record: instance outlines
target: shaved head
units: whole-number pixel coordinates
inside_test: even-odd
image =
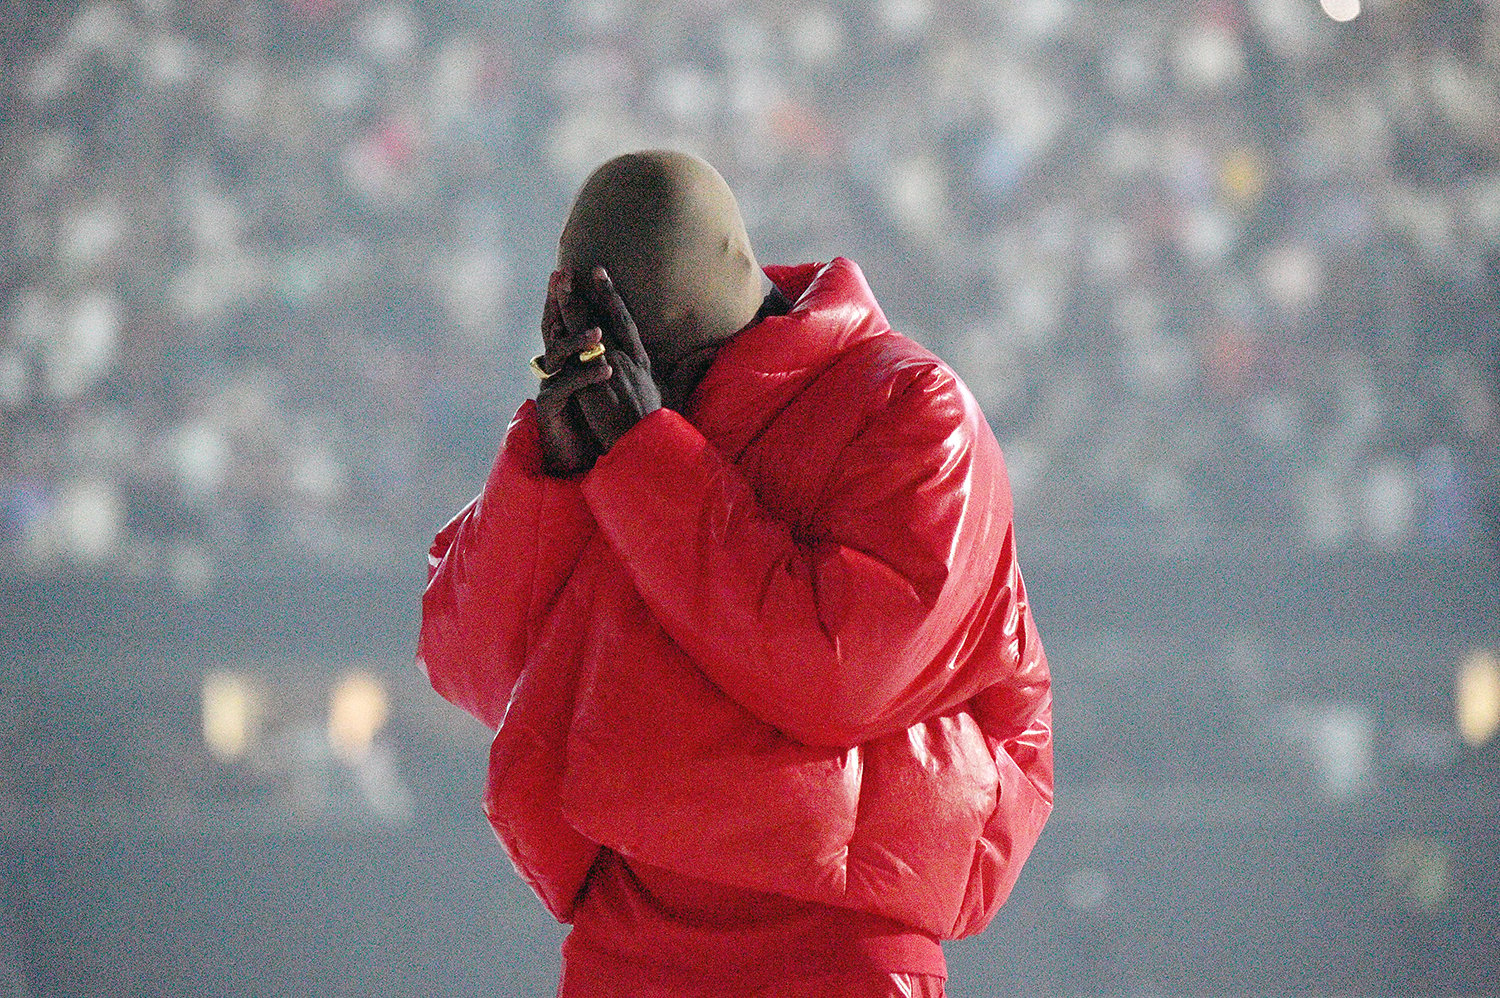
[[[685,153],[659,150],[631,153],[611,159],[594,171],[577,194],[559,242],[558,269],[576,273],[606,267],[636,322],[643,343],[654,362],[671,364],[689,353],[721,343],[752,322],[762,301],[762,280],[736,200],[723,178],[707,162]]]

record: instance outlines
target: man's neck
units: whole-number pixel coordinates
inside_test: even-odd
[[[658,386],[661,392],[663,405],[681,413],[686,403],[711,366],[721,344],[715,343],[700,348],[680,358],[669,367],[659,371]]]
[[[653,363],[653,369],[664,407],[681,412],[694,391],[708,371],[726,339],[697,349],[668,364]],[[785,315],[793,304],[774,285],[752,320],[734,334],[736,335],[752,327],[768,315]]]

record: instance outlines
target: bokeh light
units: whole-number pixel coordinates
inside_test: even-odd
[[[1326,15],[1337,22],[1348,22],[1358,17],[1361,12],[1361,5],[1360,0],[1320,0],[1321,6]]]
[[[365,672],[354,672],[344,675],[331,692],[328,715],[328,740],[335,752],[347,759],[358,759],[367,754],[376,735],[385,723],[388,711],[388,697],[384,685],[377,677]]]
[[[251,682],[245,675],[232,672],[211,672],[204,677],[201,692],[201,728],[204,741],[210,752],[220,760],[231,761],[243,758],[253,743],[260,717],[261,705]]]
[[[1457,681],[1457,721],[1461,736],[1467,744],[1477,747],[1488,743],[1500,729],[1500,660],[1492,651],[1476,649],[1470,652],[1460,664]]]

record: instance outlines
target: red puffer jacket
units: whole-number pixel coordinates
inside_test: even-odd
[[[765,271],[794,304],[788,315],[767,317],[725,345],[683,415],[663,408],[639,422],[586,475],[566,480],[543,475],[533,403],[521,407],[481,495],[441,531],[432,548],[418,655],[437,691],[496,729],[485,809],[517,868],[557,918],[566,921],[600,847],[684,875],[890,917],[942,939],[981,931],[1008,894],[1052,807],[1051,682],[1014,554],[1009,489],[999,448],[969,392],[935,356],[891,330],[855,264],[841,260]]]

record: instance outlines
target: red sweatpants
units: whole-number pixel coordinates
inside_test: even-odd
[[[565,967],[557,998],[944,998],[944,980],[936,976],[898,973],[880,974],[875,972],[818,976],[789,981],[747,990],[740,990],[718,985],[695,987],[616,979],[603,982],[590,973],[586,981],[581,973],[570,974]]]

